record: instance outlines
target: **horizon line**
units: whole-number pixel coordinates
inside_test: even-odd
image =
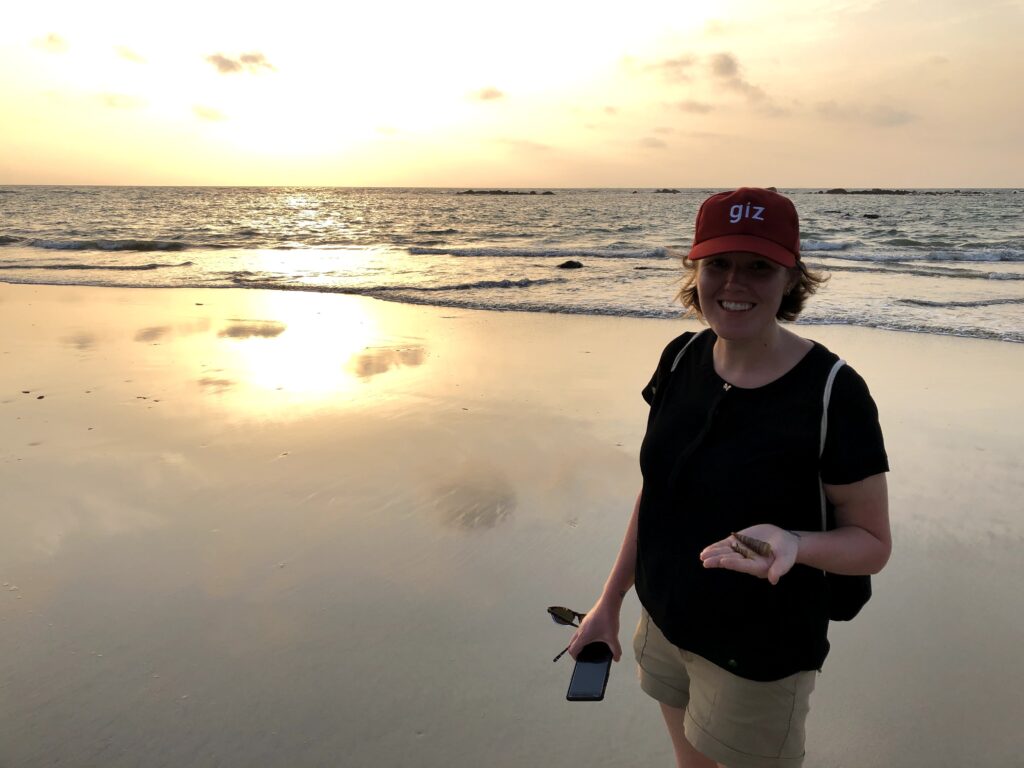
[[[674,189],[681,190],[736,189],[737,185],[708,185],[686,186],[659,185],[655,186],[633,185],[601,186],[586,185],[580,186],[523,186],[501,185],[351,185],[299,184],[134,184],[74,183],[7,183],[0,181],[0,187],[89,187],[112,188],[205,188],[270,189],[302,188],[309,189],[373,189],[388,190],[405,189],[428,190],[583,190],[597,189],[602,190],[651,190]],[[894,186],[840,185],[820,185],[806,186],[772,185],[774,189],[807,190],[840,190],[863,192],[878,190],[887,192],[898,191],[924,191],[933,190],[950,191],[967,190],[971,191],[1014,190],[1024,189],[1024,185],[1008,186],[921,186],[899,185]]]

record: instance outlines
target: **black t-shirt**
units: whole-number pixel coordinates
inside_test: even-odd
[[[673,372],[669,369],[692,334],[688,332],[669,343],[643,396],[651,407],[640,457],[643,480],[638,529],[637,594],[652,619],[672,643],[752,680],[775,680],[802,670],[820,669],[828,651],[825,583],[821,571],[798,564],[773,587],[768,581],[723,569],[704,569],[698,556],[703,548],[737,530],[759,523],[771,523],[788,529],[821,530],[818,472],[826,484],[847,484],[889,470],[876,408],[864,381],[849,365],[841,367],[832,389],[826,444],[819,463],[822,398],[828,374],[837,357],[817,342],[788,373],[764,386],[747,390],[727,384],[714,370],[712,352],[716,336],[709,329],[691,344]]]

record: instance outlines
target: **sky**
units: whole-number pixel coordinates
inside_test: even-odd
[[[331,186],[554,187],[1015,187],[1024,185],[1024,0],[721,0],[696,4],[685,0],[464,2],[460,0],[349,2],[231,2],[183,0],[171,3],[53,1],[9,4],[0,31],[0,184],[306,185]]]

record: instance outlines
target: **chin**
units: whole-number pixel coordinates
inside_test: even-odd
[[[775,323],[775,317],[766,319],[755,317],[717,317],[705,317],[711,328],[719,338],[728,341],[744,341],[758,338],[769,332]]]

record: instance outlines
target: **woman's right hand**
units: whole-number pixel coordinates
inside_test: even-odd
[[[586,615],[569,644],[568,652],[575,659],[585,646],[591,643],[600,641],[606,643],[612,651],[614,661],[619,661],[621,656],[621,648],[618,638],[620,605],[612,605],[603,599],[598,601]]]

